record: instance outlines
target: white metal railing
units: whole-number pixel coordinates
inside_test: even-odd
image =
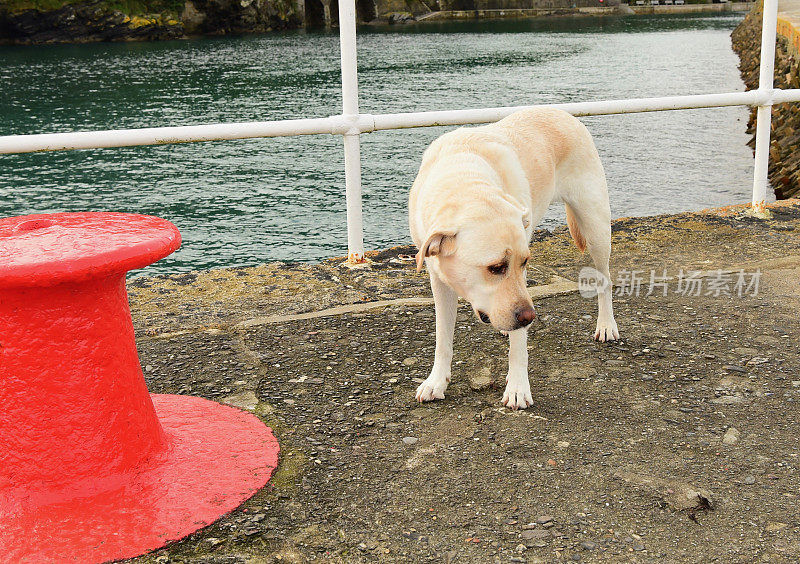
[[[364,261],[360,153],[360,134],[374,131],[420,127],[485,123],[496,121],[527,106],[384,114],[359,114],[358,98],[355,0],[339,0],[343,114],[323,118],[100,131],[26,135],[0,136],[0,154],[161,144],[317,134],[339,134],[344,138],[348,247],[348,260],[354,263]],[[546,105],[560,108],[576,116],[617,114],[744,105],[757,107],[757,124],[752,209],[757,214],[764,214],[767,189],[772,104],[800,101],[800,89],[773,89],[773,82],[778,0],[764,0],[759,85],[757,90],[711,94],[585,102]]]

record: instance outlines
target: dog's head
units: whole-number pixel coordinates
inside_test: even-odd
[[[526,266],[530,256],[528,242],[529,211],[504,200],[498,203],[471,210],[460,209],[444,218],[439,217],[436,226],[430,231],[416,256],[418,272],[427,258],[428,266],[460,296],[469,301],[477,317],[484,323],[489,323],[500,331],[511,331],[527,326],[535,317],[532,301],[527,291]]]

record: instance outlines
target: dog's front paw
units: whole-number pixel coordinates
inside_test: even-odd
[[[598,319],[596,330],[594,336],[594,340],[600,342],[614,341],[619,339],[619,333],[616,321],[612,317],[612,319],[605,321]]]
[[[423,402],[432,401],[436,399],[444,399],[444,393],[449,383],[448,379],[442,376],[434,375],[432,374],[417,388],[415,397],[418,402]]]
[[[529,382],[527,376],[523,378],[509,379],[503,396],[502,403],[511,410],[524,409],[533,405],[532,395]]]

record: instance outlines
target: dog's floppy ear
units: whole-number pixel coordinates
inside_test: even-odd
[[[531,222],[530,217],[530,210],[522,205],[516,198],[509,194],[503,194],[502,197],[510,204],[515,208],[522,214],[522,218],[523,228],[528,228]]]
[[[425,257],[441,255],[446,256],[455,252],[455,245],[454,245],[456,233],[453,231],[436,229],[428,237],[421,247],[416,255],[417,272],[421,272]]]
[[[530,217],[530,212],[528,208],[522,208],[522,220],[523,228],[527,229],[530,225],[531,222]]]

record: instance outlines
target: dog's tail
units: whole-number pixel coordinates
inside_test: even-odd
[[[569,231],[578,249],[583,253],[586,248],[586,241],[580,230],[575,214],[569,205],[565,205],[566,215],[566,219]]]

